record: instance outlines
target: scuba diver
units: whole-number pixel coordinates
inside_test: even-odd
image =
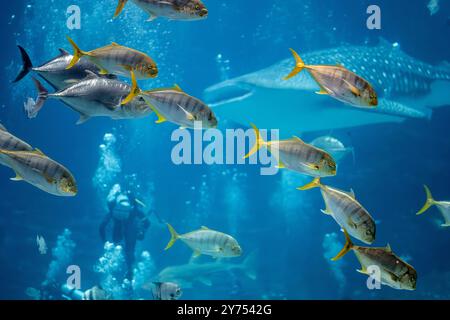
[[[116,245],[123,244],[124,252],[128,271],[127,272],[126,278],[131,280],[133,276],[133,266],[135,258],[135,247],[138,240],[143,240],[146,232],[150,225],[150,221],[148,216],[142,210],[147,206],[136,198],[132,192],[128,190],[123,192],[120,190],[120,186],[114,185],[108,197],[108,212],[101,224],[99,230],[101,239],[104,243],[108,240],[106,236],[106,229],[110,222],[112,222],[112,235],[111,240]]]

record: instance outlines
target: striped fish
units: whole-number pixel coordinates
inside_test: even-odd
[[[279,168],[285,168],[314,177],[324,177],[336,175],[336,163],[330,154],[323,150],[306,143],[297,137],[285,140],[272,141],[266,142],[261,136],[259,129],[253,124],[251,124],[255,132],[256,142],[249,152],[244,158],[248,158],[255,153],[262,147],[268,148],[272,154],[276,157],[279,163]]]
[[[114,119],[135,119],[148,116],[152,111],[143,98],[139,96],[134,99],[125,105],[121,105],[121,101],[129,94],[130,89],[130,85],[120,80],[114,79],[103,78],[89,71],[87,77],[83,80],[55,93],[49,93],[38,80],[33,77],[34,82],[39,93],[37,100],[35,101],[31,98],[24,104],[25,110],[29,118],[35,118],[48,98],[57,99],[72,107],[70,108],[80,114],[80,118],[76,124],[81,124],[93,117],[98,117],[102,116]]]
[[[16,177],[10,179],[14,181],[25,181],[46,192],[58,196],[75,196],[77,193],[77,188],[75,180],[71,173],[62,165],[49,158],[39,151],[16,151],[0,150],[0,154],[7,156],[6,160],[8,164],[16,173]]]
[[[431,206],[436,205],[437,208],[442,215],[444,219],[444,223],[440,226],[445,227],[450,227],[450,201],[437,201],[433,199],[430,189],[425,185],[425,189],[427,198],[425,204],[417,214],[417,215],[421,215],[422,214],[430,208]]]
[[[237,241],[229,235],[217,231],[211,230],[206,227],[202,227],[198,230],[181,235],[179,235],[171,225],[167,223],[171,235],[171,239],[165,249],[166,250],[172,247],[175,242],[179,239],[189,246],[194,252],[194,256],[199,256],[201,254],[219,258],[228,257],[237,257],[242,254],[242,250]]]
[[[204,4],[199,0],[132,0],[135,4],[150,15],[148,21],[152,21],[158,17],[165,17],[172,20],[198,20],[207,18],[208,11]],[[114,18],[120,15],[120,14],[128,0],[119,0],[114,16]]]
[[[349,192],[343,191],[321,184],[319,178],[316,178],[312,183],[298,189],[305,190],[316,187],[320,187],[323,198],[327,208],[321,212],[332,216],[342,229],[347,230],[351,236],[365,243],[370,244],[375,240],[376,226],[374,220],[368,212],[355,198],[353,191]]]
[[[340,65],[335,66],[321,65],[306,65],[297,53],[292,49],[290,49],[296,61],[296,65],[290,74],[283,79],[287,80],[292,78],[304,69],[308,71],[314,79],[319,85],[321,89],[317,94],[324,94],[329,95],[334,98],[347,104],[358,107],[366,107],[370,108],[378,106],[378,99],[375,91],[369,82],[344,67]]]
[[[133,71],[138,79],[155,78],[158,74],[158,69],[156,63],[146,54],[136,50],[114,43],[88,52],[82,51],[70,37],[67,37],[73,47],[74,51],[73,57],[67,68],[68,69],[72,68],[79,60],[83,56],[100,68],[100,74],[107,74],[111,73],[117,75],[128,77],[130,76],[130,71]]]
[[[368,267],[378,267],[380,271],[380,282],[395,289],[404,290],[415,290],[417,281],[417,273],[415,269],[392,252],[392,250],[389,244],[384,248],[376,248],[355,246],[351,241],[350,237],[344,228],[344,232],[346,239],[346,244],[340,253],[331,260],[335,261],[338,260],[351,250],[353,250],[361,265],[361,270],[356,270],[363,274],[372,275],[371,271]]]
[[[60,54],[41,65],[34,67],[32,62],[28,54],[24,48],[18,45],[22,60],[22,68],[13,83],[15,83],[19,81],[32,71],[37,74],[42,78],[56,90],[60,90],[70,86],[75,83],[83,79],[91,72],[98,74],[100,71],[98,67],[87,59],[83,58],[73,67],[69,70],[66,69],[69,64],[72,60],[73,56],[63,49],[59,49]],[[113,78],[117,78],[113,75],[104,75],[104,77]]]
[[[152,283],[152,293],[154,300],[177,300],[181,297],[182,293],[182,291],[178,284],[171,282],[156,282]]]
[[[27,143],[23,141],[7,131],[7,130],[4,126],[0,124],[0,149],[2,150],[17,151],[33,151],[33,148]],[[7,158],[8,157],[0,153],[0,164],[7,166],[8,166],[8,162],[3,159]]]
[[[174,123],[187,128],[194,128],[196,122],[200,122],[203,128],[213,128],[217,127],[218,122],[213,112],[208,106],[198,99],[189,95],[182,91],[180,87],[176,86],[170,89],[159,89],[143,91],[138,87],[133,71],[132,74],[132,86],[129,96],[122,101],[122,104],[126,104],[137,96],[143,97],[147,103],[152,109],[158,117],[157,123],[161,123],[167,121]]]

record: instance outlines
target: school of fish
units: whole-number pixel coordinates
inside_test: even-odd
[[[218,122],[213,109],[199,99],[187,94],[177,84],[170,88],[157,88],[142,90],[136,81],[158,77],[159,70],[156,62],[146,53],[114,43],[88,51],[82,50],[71,38],[66,37],[73,49],[73,55],[61,48],[59,55],[35,68],[25,48],[18,46],[23,66],[13,83],[20,81],[30,73],[37,75],[55,90],[51,93],[35,76],[31,77],[38,93],[36,99],[29,98],[23,105],[29,119],[34,118],[40,113],[47,99],[57,99],[79,114],[78,125],[96,117],[108,117],[112,119],[138,119],[156,114],[156,123],[168,122],[184,128],[194,128],[194,123],[200,121],[205,129],[218,127]],[[358,246],[352,243],[351,237],[371,246],[376,240],[376,222],[369,212],[357,199],[353,191],[344,191],[322,183],[320,179],[337,175],[337,164],[345,155],[354,151],[332,136],[322,136],[308,143],[295,136],[290,139],[267,141],[255,125],[251,123],[255,136],[255,143],[244,158],[252,156],[265,147],[278,160],[278,167],[312,177],[313,181],[297,189],[306,190],[316,188],[320,189],[325,205],[323,213],[333,218],[345,235],[346,241],[344,248],[333,260],[338,260],[350,251],[354,252],[361,265],[360,273],[370,275],[368,268],[377,265],[381,271],[381,283],[396,289],[415,290],[417,285],[417,271],[394,253],[389,245],[383,248]],[[58,196],[75,196],[78,191],[75,178],[69,170],[26,142],[15,136],[0,124],[0,163],[14,171],[13,181],[24,181],[50,194]],[[379,99],[376,91],[369,81],[335,61],[336,65],[321,64],[307,65],[296,51],[290,49],[295,61],[292,71],[282,79],[287,82],[306,70],[319,87],[317,94],[328,96],[350,107],[373,109],[381,105],[389,107],[389,103]],[[156,300],[176,300],[183,294],[180,285],[191,285],[196,280],[208,284],[208,275],[221,270],[250,269],[250,259],[241,265],[219,262],[208,264],[192,264],[164,269],[154,281],[150,279],[147,286]],[[237,240],[231,235],[205,227],[180,235],[171,225],[167,224],[171,238],[165,249],[170,249],[179,239],[193,251],[193,259],[203,254],[217,259],[241,257],[244,252]],[[208,10],[201,0],[131,0],[134,4],[149,14],[149,21],[162,17],[172,20],[201,20],[207,18]],[[450,227],[450,201],[435,201],[426,185],[426,203],[416,215],[420,215],[435,205],[444,218],[443,227]],[[118,18],[128,0],[119,0],[113,17]],[[41,253],[45,254],[47,250],[44,238],[39,235],[36,240]],[[132,79],[130,84],[117,77]],[[391,109],[398,110],[397,104]]]

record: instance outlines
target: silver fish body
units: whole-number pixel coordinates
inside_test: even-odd
[[[164,17],[173,20],[195,20],[204,19],[208,16],[208,11],[202,1],[198,0],[132,0],[136,5],[149,14],[149,21],[159,17]],[[120,0],[118,5],[123,7],[125,0]],[[115,16],[119,14],[122,9],[117,10]]]
[[[375,240],[376,228],[375,221],[369,213],[355,198],[353,192],[347,193],[337,189],[322,185],[321,188],[322,195],[326,205],[326,209],[323,212],[332,216],[337,223],[352,236],[365,243],[370,244]]]
[[[63,166],[55,161],[42,154],[37,152],[19,151],[2,151],[1,152],[8,156],[7,160],[8,164],[16,173],[16,178],[12,179],[18,181],[23,180],[40,189],[48,193],[58,196],[73,196],[77,194],[77,189],[75,180],[71,173]]]
[[[185,243],[195,252],[216,257],[228,257],[239,256],[241,253],[240,247],[235,239],[229,235],[219,232],[212,230],[206,229],[202,229],[182,235],[181,240]],[[228,250],[225,248],[240,248],[233,250]]]
[[[215,128],[217,125],[217,120],[212,110],[200,100],[185,93],[180,90],[169,89],[167,90],[157,90],[146,92],[142,95],[146,101],[156,109],[166,120],[184,127],[193,128],[196,122],[201,122],[203,128]]]
[[[77,65],[70,69],[66,69],[73,57],[73,56],[63,49],[59,49],[60,54],[39,66],[33,67],[30,59],[25,49],[19,46],[19,47],[24,65],[21,73],[14,82],[20,81],[29,71],[35,72],[56,90],[64,89],[85,78],[89,75],[89,71],[99,75],[100,70],[96,65],[85,58],[81,58]],[[105,77],[112,78],[116,77],[112,75],[105,75]]]
[[[323,177],[334,176],[336,173],[336,164],[332,157],[325,151],[311,145],[305,143],[297,138],[291,138],[293,139],[279,141],[269,142],[269,148],[273,154],[278,154],[279,161],[281,165],[291,170],[314,177]]]
[[[33,149],[29,144],[18,138],[9,132],[0,124],[0,150],[19,151],[32,151]],[[7,166],[8,166],[8,162],[4,160],[9,156],[0,153],[0,164]]]
[[[121,101],[127,96],[130,90],[130,86],[126,83],[119,80],[99,77],[94,74],[90,74],[87,78],[67,88],[52,94],[40,93],[44,101],[48,98],[58,99],[69,105],[72,109],[80,114],[80,119],[77,124],[83,123],[93,117],[98,117],[102,116],[114,119],[135,119],[144,117],[153,112],[142,97],[136,97],[125,105],[121,105]],[[38,110],[34,110],[32,106],[28,112],[30,117],[35,116]],[[38,100],[37,104],[44,105]]]
[[[178,284],[171,282],[155,282],[152,290],[153,298],[156,300],[176,300],[180,298],[182,294],[181,288],[180,288]]]
[[[367,270],[370,266],[379,268],[380,272],[381,283],[389,286],[395,289],[404,290],[416,290],[417,273],[415,269],[392,252],[389,246],[385,248],[378,248],[354,246],[353,250],[362,267],[361,273],[367,273]]]

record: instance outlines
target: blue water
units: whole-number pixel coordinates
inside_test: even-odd
[[[45,238],[49,249],[57,247],[57,238],[67,227],[76,246],[59,270],[58,281],[64,282],[66,264],[77,265],[81,268],[81,287],[85,290],[102,282],[102,275],[93,268],[104,252],[97,229],[106,212],[106,196],[112,184],[132,181],[137,193],[162,219],[174,225],[179,232],[193,231],[202,225],[234,235],[244,250],[244,257],[230,261],[237,264],[253,251],[256,255],[256,281],[239,271],[225,272],[212,278],[212,287],[198,282],[183,291],[183,299],[431,299],[450,299],[449,229],[441,228],[435,220],[442,219],[435,207],[419,218],[414,215],[426,199],[422,184],[428,184],[437,200],[450,200],[448,163],[450,159],[449,122],[450,104],[434,110],[431,120],[409,119],[402,123],[374,125],[333,131],[333,135],[355,149],[355,164],[349,156],[340,163],[338,177],[326,180],[339,188],[355,190],[359,200],[378,221],[376,246],[384,246],[389,242],[395,252],[414,266],[418,273],[417,291],[397,291],[385,286],[380,290],[367,290],[366,277],[354,271],[360,266],[352,253],[334,264],[328,259],[342,249],[343,237],[336,223],[320,212],[323,202],[318,191],[300,192],[294,188],[309,180],[295,173],[281,172],[274,176],[260,176],[258,166],[207,165],[177,166],[172,163],[170,155],[173,145],[169,137],[176,127],[170,124],[154,125],[154,118],[120,121],[97,117],[82,125],[75,126],[78,115],[58,101],[49,101],[36,119],[27,119],[21,106],[28,96],[36,96],[29,76],[16,85],[9,84],[22,66],[16,44],[24,46],[37,66],[55,56],[59,47],[70,49],[64,35],[75,37],[82,48],[95,48],[113,41],[147,52],[158,62],[160,73],[157,79],[144,81],[140,84],[149,88],[178,84],[192,95],[201,97],[205,88],[224,79],[261,69],[288,57],[288,47],[297,47],[303,52],[334,47],[344,43],[359,45],[378,42],[378,36],[399,43],[403,51],[417,59],[435,65],[450,58],[450,4],[442,0],[440,11],[431,17],[426,7],[427,1],[376,1],[382,9],[382,30],[368,30],[365,26],[369,1],[295,0],[223,1],[204,0],[210,12],[207,20],[185,23],[161,19],[146,23],[147,16],[132,3],[128,3],[119,19],[111,20],[116,4],[115,0],[77,1],[82,13],[81,30],[67,30],[65,10],[73,1],[30,1],[18,0],[8,4],[0,14],[2,26],[0,120],[9,130],[69,168],[77,179],[79,194],[73,198],[60,198],[45,193],[25,183],[9,181],[14,172],[5,167],[0,167],[0,299],[30,299],[25,293],[27,287],[38,288],[46,278],[53,254],[40,255],[35,240],[37,233]],[[168,251],[163,250],[170,237],[165,225],[152,217],[152,224],[144,240],[138,243],[136,257],[144,250],[150,253],[148,282],[165,267],[188,263],[192,252],[185,244],[177,243]],[[116,141],[100,149],[106,133],[112,134]],[[307,133],[301,137],[308,141],[327,132]],[[274,103],[274,116],[283,117],[282,108]],[[151,298],[151,293],[143,293],[141,298]]]

